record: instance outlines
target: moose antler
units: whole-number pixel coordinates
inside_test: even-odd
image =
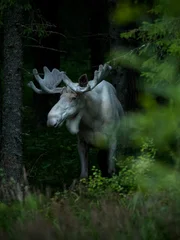
[[[89,81],[86,74],[83,74],[79,79],[79,83],[75,83],[70,80],[65,73],[63,76],[63,82],[73,90],[74,92],[79,93],[83,93],[89,91],[90,91],[94,88],[102,81],[107,77],[109,73],[112,68],[110,65],[106,64],[99,66],[99,69],[94,72],[94,79]]]
[[[35,86],[33,82],[31,80],[28,84],[28,86],[33,89],[36,93],[40,94],[44,94],[46,93],[50,94],[61,93],[63,89],[64,88],[57,87],[61,82],[63,79],[65,74],[64,72],[60,72],[58,69],[54,68],[52,71],[52,73],[45,65],[43,68],[44,74],[44,78],[42,78],[40,77],[38,72],[37,69],[33,69],[33,74],[35,78],[39,84],[41,88],[42,89],[39,89]]]
[[[62,93],[63,88],[57,87],[61,82],[62,81],[74,91],[74,92],[79,93],[83,93],[89,91],[90,91],[94,88],[103,80],[107,77],[111,69],[111,65],[105,64],[99,66],[99,69],[94,72],[94,79],[89,81],[86,74],[84,74],[79,78],[79,82],[77,83],[72,82],[68,77],[63,71],[61,72],[57,69],[54,68],[51,73],[50,70],[45,66],[43,67],[44,73],[44,80],[40,77],[38,72],[37,69],[33,69],[33,73],[35,78],[39,84],[41,88],[42,89],[37,88],[31,80],[27,85],[31,88],[37,93],[39,94],[43,94],[47,93],[49,94]]]
[[[97,70],[95,70],[94,75],[94,79],[90,81],[89,82],[89,83],[91,90],[103,80],[105,80],[105,79],[109,74],[112,68],[110,65],[106,64],[102,65],[99,65],[99,69]]]

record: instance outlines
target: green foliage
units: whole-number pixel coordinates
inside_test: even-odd
[[[152,139],[144,139],[139,155],[137,157],[131,156],[127,157],[123,162],[121,159],[117,160],[117,165],[119,172],[115,175],[110,178],[106,178],[102,177],[101,172],[94,165],[92,168],[92,175],[87,180],[82,178],[81,183],[86,187],[86,191],[87,196],[95,198],[101,198],[109,193],[116,193],[120,196],[134,191],[141,188],[141,183],[140,179],[144,179],[148,181],[148,179],[152,177],[151,170],[154,166],[155,162],[156,150],[153,143]]]
[[[139,103],[143,110],[138,113],[127,114],[122,127],[125,133],[129,138],[131,143],[137,146],[142,146],[145,138],[153,139],[153,142],[158,152],[166,152],[167,154],[163,162],[167,162],[167,159],[172,159],[176,166],[179,166],[179,105],[180,100],[179,97],[180,86],[179,69],[179,46],[180,26],[179,15],[176,13],[180,10],[176,1],[172,2],[168,1],[156,1],[153,7],[149,12],[155,14],[155,20],[148,22],[144,22],[136,29],[121,34],[121,38],[138,40],[140,45],[139,47],[130,51],[122,50],[119,52],[112,53],[117,61],[118,64],[134,68],[140,72],[140,77],[138,81],[141,90],[141,94],[139,94]],[[154,97],[159,96],[166,99],[166,104],[159,105]]]
[[[113,15],[113,19],[116,23],[121,24],[125,24],[130,23],[134,20],[138,18],[142,13],[144,11],[145,5],[144,6],[137,3],[138,4],[134,3],[132,5],[131,1],[121,1],[123,2],[119,2],[117,7]]]
[[[18,4],[19,8],[21,5],[21,8],[22,6],[24,11],[28,11],[31,10],[31,5],[29,1],[30,0],[0,0],[0,26],[3,25],[3,17],[4,13],[6,10],[7,9],[14,6],[14,4]]]
[[[58,132],[52,131],[53,132],[44,129],[40,131],[37,136],[37,130],[36,133],[31,134],[25,138],[25,148],[26,152],[25,156],[26,165],[28,170],[29,178],[32,182],[49,184],[53,184],[57,186],[62,187],[66,183],[70,183],[79,173],[79,161],[76,149],[76,139],[72,138],[69,138],[68,134],[66,129],[61,129],[63,130]],[[64,137],[67,136],[67,138]],[[46,139],[46,141],[43,140]]]

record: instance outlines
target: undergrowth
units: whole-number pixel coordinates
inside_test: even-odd
[[[0,235],[1,239],[10,239],[14,240],[27,239],[94,239],[172,239],[179,239],[180,235],[179,225],[180,213],[180,196],[179,187],[180,183],[178,175],[175,171],[156,163],[156,150],[153,144],[152,140],[147,139],[142,146],[140,155],[136,157],[131,156],[123,162],[117,160],[120,170],[119,174],[115,175],[111,178],[102,178],[100,171],[93,166],[92,175],[88,180],[82,180],[76,184],[73,190],[66,190],[58,192],[52,195],[48,193],[43,195],[41,192],[31,192],[25,199],[23,203],[15,202],[10,205],[0,203]]]
[[[23,205],[19,203],[14,203],[11,207],[0,203],[0,233],[1,239],[89,239],[175,239],[179,239],[180,235],[179,224],[179,219],[180,215],[179,208],[179,195],[174,193],[173,196],[168,191],[164,191],[148,195],[145,195],[140,191],[133,194],[124,195],[120,197],[116,194],[107,194],[102,198],[96,199],[92,199],[79,195],[74,192],[67,192],[61,195],[48,199],[44,196],[30,195],[25,201]]]

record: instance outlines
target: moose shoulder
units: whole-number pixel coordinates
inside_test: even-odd
[[[56,127],[60,127],[65,122],[68,129],[71,134],[77,134],[78,138],[78,149],[81,165],[81,172],[80,177],[84,178],[88,177],[88,152],[90,145],[99,148],[101,152],[107,152],[104,161],[107,161],[108,174],[112,174],[115,170],[114,156],[116,151],[117,141],[117,127],[124,113],[121,104],[117,98],[115,88],[108,82],[104,80],[110,72],[111,68],[108,64],[98,66],[100,68],[94,72],[94,79],[89,81],[86,74],[83,74],[79,79],[77,83],[72,82],[65,73],[53,68],[51,73],[48,68],[44,66],[44,80],[40,77],[36,69],[33,70],[34,75],[41,88],[41,89],[36,88],[32,81],[27,85],[32,88],[37,94],[50,93],[48,94],[60,93],[60,99],[53,107],[48,114],[47,121],[47,126]],[[67,87],[57,87],[61,82],[62,80]]]

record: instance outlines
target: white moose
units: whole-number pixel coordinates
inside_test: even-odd
[[[105,151],[106,153],[107,165],[107,170],[110,175],[115,172],[115,164],[114,159],[117,143],[117,127],[124,114],[121,104],[117,98],[115,89],[112,84],[104,80],[110,72],[111,68],[108,64],[98,66],[100,68],[94,72],[94,79],[89,81],[86,74],[81,75],[77,83],[72,82],[67,76],[66,73],[57,69],[53,69],[52,72],[46,67],[43,68],[44,72],[44,78],[40,77],[36,69],[32,70],[35,78],[39,84],[41,89],[37,88],[32,81],[28,83],[28,86],[32,88],[37,94],[51,94],[60,93],[60,99],[52,108],[48,114],[47,119],[47,126],[60,127],[65,122],[68,129],[71,134],[77,134],[78,140],[78,149],[81,165],[81,171],[80,178],[88,178],[88,153],[89,147],[96,147],[100,149],[100,151]],[[66,87],[56,87],[63,81]]]

